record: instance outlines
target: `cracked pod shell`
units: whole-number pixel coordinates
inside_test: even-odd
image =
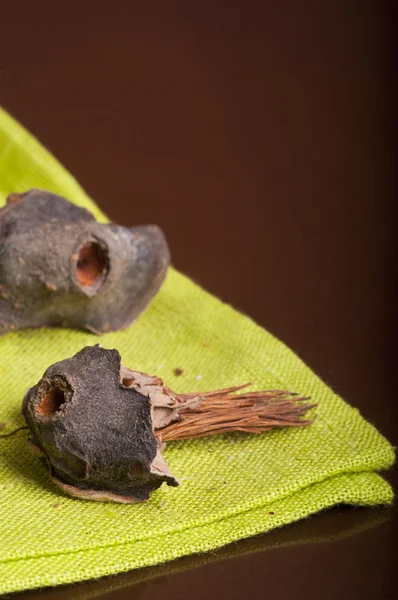
[[[113,224],[101,224],[85,209],[78,207],[60,196],[42,190],[32,190],[21,195],[13,194],[8,197],[6,206],[0,210],[0,335],[10,330],[29,327],[56,326],[87,329],[95,333],[125,328],[143,311],[159,289],[165,277],[170,259],[168,247],[163,232],[156,226],[124,227]]]
[[[119,352],[95,346],[85,348],[71,358],[57,363],[48,368],[43,377],[24,397],[23,414],[32,434],[31,447],[47,459],[53,481],[68,494],[92,500],[109,500],[125,503],[147,500],[152,491],[156,489],[164,482],[174,486],[178,484],[161,455],[153,429],[150,398],[134,389],[125,387],[121,380],[121,361]]]

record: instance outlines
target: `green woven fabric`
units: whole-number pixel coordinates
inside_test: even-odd
[[[214,297],[174,270],[170,270],[166,283],[148,310],[127,331],[102,335],[103,347],[119,349],[124,363],[132,368],[160,375],[175,391],[204,390],[252,381],[255,388],[287,388],[312,397],[319,405],[316,422],[308,428],[270,432],[260,436],[237,434],[187,442],[169,443],[164,455],[172,471],[182,483],[179,488],[162,487],[144,504],[127,506],[81,501],[64,496],[50,483],[45,466],[26,450],[26,431],[0,441],[0,593],[77,581],[159,563],[191,553],[210,550],[235,540],[270,530],[339,503],[370,505],[392,503],[392,489],[375,471],[388,468],[394,461],[393,448],[359,413],[331,391],[295,354],[274,337]],[[0,338],[0,421],[7,423],[7,431],[22,424],[20,405],[25,390],[37,381],[49,364],[70,356],[86,345],[98,343],[98,338],[88,333],[66,330],[28,330],[8,334]],[[76,182],[38,142],[4,112],[0,112],[0,205],[9,192],[19,192],[34,187],[52,190],[93,211],[97,217],[106,220]],[[183,367],[185,375],[176,378],[171,371],[177,366]]]

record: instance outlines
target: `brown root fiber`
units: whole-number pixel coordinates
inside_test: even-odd
[[[85,348],[73,357],[55,364],[48,368],[41,380],[27,392],[23,405],[23,413],[31,434],[30,449],[47,461],[53,482],[64,492],[82,499],[130,503],[144,500],[164,482],[172,486],[179,485],[160,453],[165,441],[181,440],[239,431],[251,434],[260,434],[273,428],[300,427],[309,425],[313,421],[302,417],[315,405],[304,398],[282,390],[252,392],[244,391],[248,384],[204,393],[176,394],[157,377],[123,367],[119,352],[94,346]]]
[[[97,334],[121,329],[129,325],[147,306],[158,291],[165,277],[170,259],[167,243],[161,230],[157,226],[123,227],[113,224],[101,224],[86,210],[57,195],[41,190],[31,190],[23,194],[13,194],[8,198],[6,206],[0,209],[0,335],[9,331],[30,327],[54,326],[84,329]]]
[[[308,410],[317,406],[307,402],[308,397],[302,398],[289,392],[276,390],[244,393],[240,392],[246,385],[205,393],[197,394],[201,399],[196,406],[181,407],[179,411],[180,420],[161,429],[162,441],[183,440],[238,431],[255,434],[260,434],[273,428],[302,427],[310,424],[313,420],[306,420],[302,418]],[[193,395],[183,395],[182,398],[192,399]]]

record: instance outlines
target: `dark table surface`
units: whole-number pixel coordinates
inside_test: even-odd
[[[164,228],[172,249],[174,265],[212,292],[255,319],[294,349],[316,372],[396,445],[397,433],[395,175],[395,97],[392,49],[394,16],[389,8],[394,3],[359,0],[263,2],[208,1],[196,2],[94,2],[27,0],[16,3],[0,2],[0,104],[25,125],[58,157],[113,220],[126,225],[155,222]],[[212,553],[84,584],[22,594],[23,598],[169,598],[229,598],[383,599],[396,597],[397,509],[354,509],[338,507],[310,519]],[[385,476],[397,487],[395,470]]]

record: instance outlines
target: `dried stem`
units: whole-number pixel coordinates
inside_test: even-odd
[[[258,434],[273,428],[298,427],[309,425],[314,421],[301,418],[311,409],[318,405],[313,403],[308,403],[309,397],[300,397],[293,393],[283,390],[274,390],[236,393],[251,384],[244,385],[202,393],[178,395],[183,404],[178,411],[180,420],[170,424],[156,432],[163,441],[182,440],[237,431]],[[193,399],[198,398],[199,402],[184,408],[183,403]]]
[[[10,432],[5,434],[0,434],[0,438],[7,438],[12,436],[19,431],[22,430],[28,429],[28,426],[21,426]]]

